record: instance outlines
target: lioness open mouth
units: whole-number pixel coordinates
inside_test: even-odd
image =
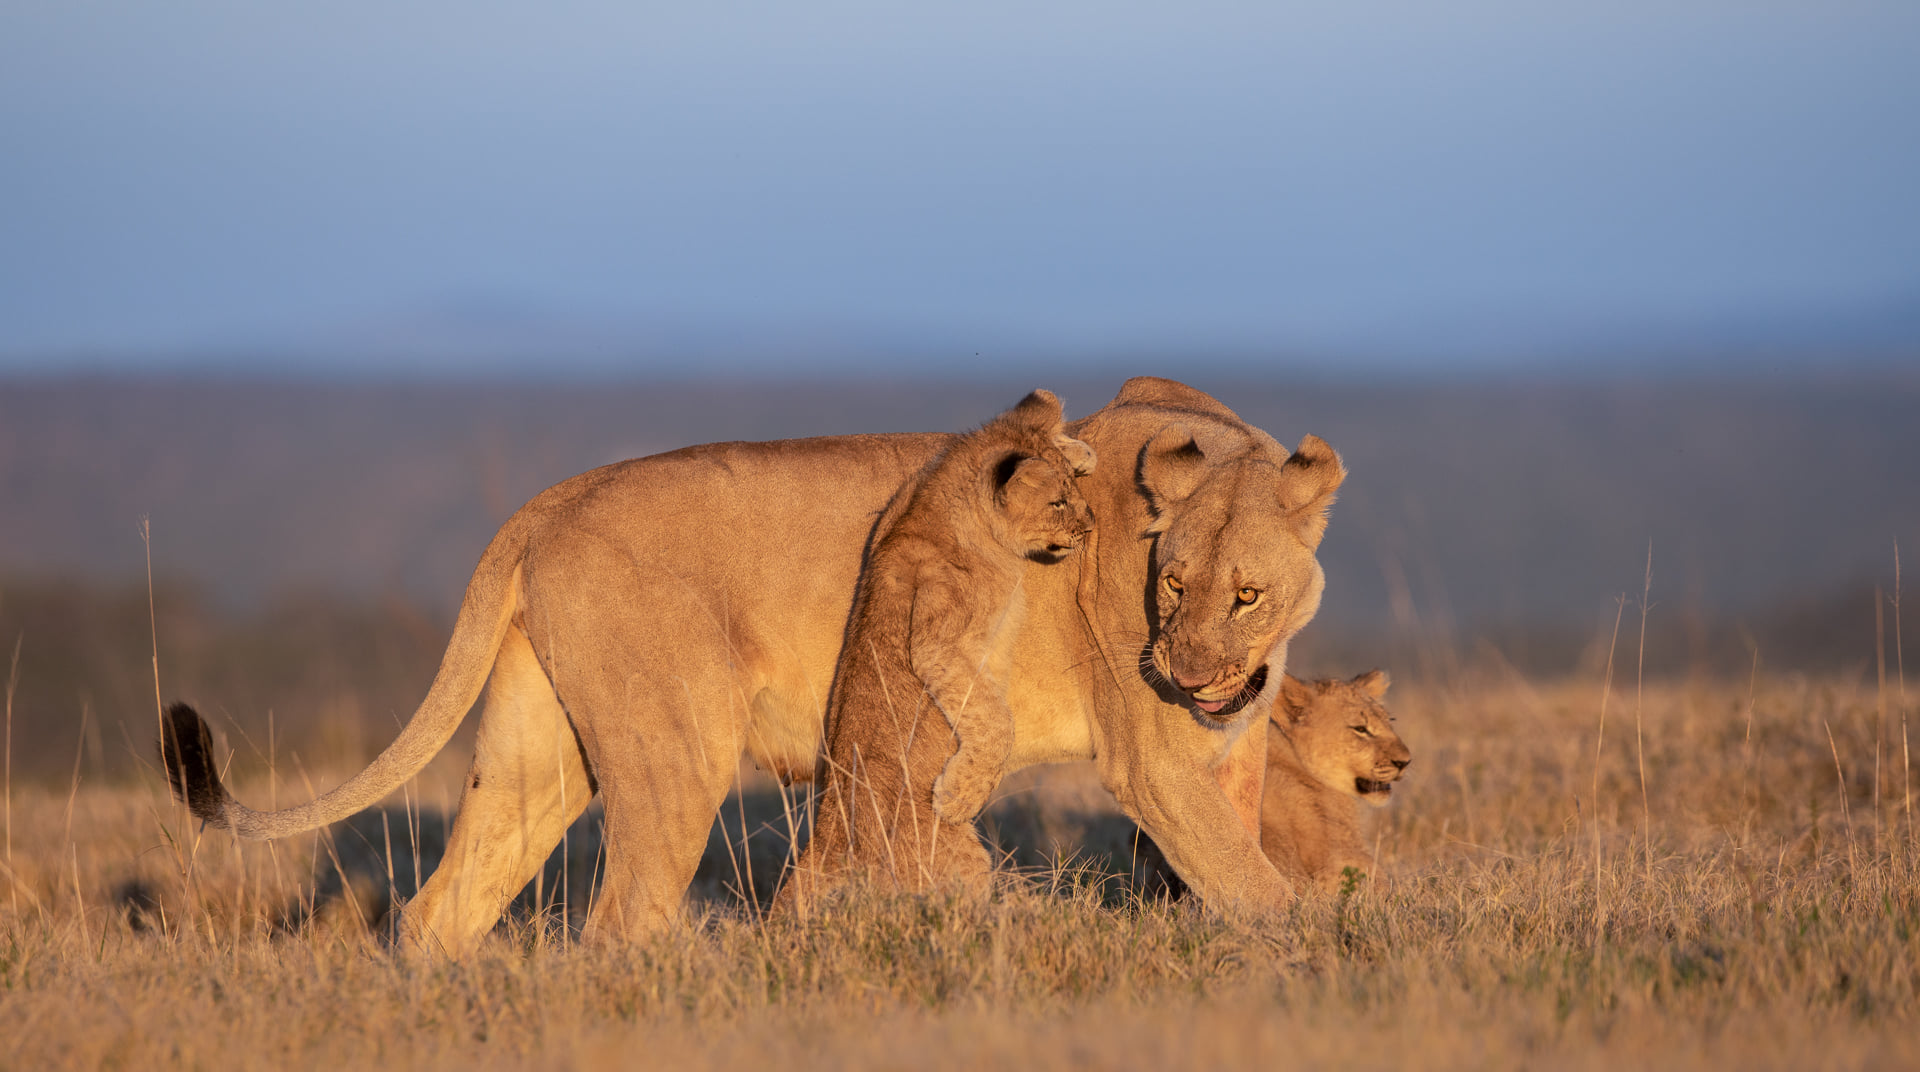
[[[1392,791],[1391,782],[1377,781],[1357,776],[1355,782],[1356,791],[1361,795],[1389,795]]]
[[[1263,665],[1250,676],[1234,693],[1217,700],[1203,700],[1195,696],[1190,699],[1197,709],[1210,716],[1230,716],[1236,713],[1264,690],[1267,680],[1267,667]]]

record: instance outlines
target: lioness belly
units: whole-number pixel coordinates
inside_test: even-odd
[[[754,693],[750,705],[750,722],[746,743],[747,754],[757,767],[777,778],[785,785],[812,782],[821,739],[823,700],[817,700],[811,691],[798,693],[765,687]]]
[[[1010,650],[1007,699],[1015,719],[1014,745],[1008,765],[1009,772],[1029,765],[1093,758],[1092,716],[1084,683],[1090,661],[1081,639],[1073,593],[1080,563],[1074,560],[1057,566],[1028,566],[1022,583],[1023,613]]]

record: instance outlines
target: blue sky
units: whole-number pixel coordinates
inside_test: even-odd
[[[166,365],[223,354],[269,366],[371,355],[429,369],[541,350],[558,356],[898,352],[935,364],[963,354],[1282,353],[1439,363],[1479,356],[1563,354],[1757,325],[1920,317],[1920,3],[1902,2],[1284,3],[640,4],[117,2],[10,0],[0,11],[0,369]]]

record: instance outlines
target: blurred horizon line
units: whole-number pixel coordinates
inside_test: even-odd
[[[1388,357],[1216,351],[1200,354],[1145,350],[1071,356],[1024,350],[1000,353],[891,355],[875,352],[819,356],[639,354],[586,359],[528,353],[418,359],[365,354],[291,359],[250,350],[163,361],[100,355],[20,365],[0,361],[0,387],[70,384],[251,384],[350,388],[471,387],[578,388],[657,385],[693,387],[865,384],[980,386],[997,382],[1123,380],[1137,376],[1267,385],[1283,378],[1310,386],[1528,384],[1571,386],[1676,383],[1851,383],[1920,380],[1920,343],[1866,347],[1599,350],[1548,357],[1498,354],[1441,361]]]
[[[1215,375],[1282,374],[1331,382],[1381,376],[1417,380],[1517,374],[1552,381],[1629,377],[1795,376],[1817,365],[1866,374],[1920,367],[1920,291],[1869,301],[1722,315],[1644,316],[1582,321],[1542,314],[1523,319],[1458,313],[1451,324],[1394,323],[1337,338],[1307,332],[1210,330],[1135,332],[1130,338],[1101,338],[1097,334],[767,316],[752,319],[578,315],[504,300],[468,299],[404,308],[305,333],[277,332],[254,339],[133,346],[87,345],[0,348],[0,380],[174,376],[273,381],[427,381],[526,382],[709,381],[779,373],[810,380],[882,373],[917,382],[947,378],[971,382],[1029,370],[1040,362],[1069,375],[1103,375],[1117,368],[1202,369]]]

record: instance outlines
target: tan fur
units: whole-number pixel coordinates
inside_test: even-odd
[[[978,839],[970,825],[1004,775],[1013,747],[1015,720],[1005,696],[1014,640],[1023,624],[1026,600],[1021,584],[1028,561],[1056,562],[1082,542],[1094,520],[1075,480],[1094,471],[1092,448],[1065,435],[1060,401],[1047,391],[1036,391],[1011,410],[953,443],[901,492],[877,532],[860,583],[827,717],[821,784],[811,839],[781,898],[805,911],[826,877],[862,863],[890,863],[886,849],[862,844],[894,837],[893,819],[907,797],[925,795],[935,814],[926,831],[930,853],[937,835],[949,838],[956,853]],[[914,734],[938,732],[923,721],[929,707],[943,713],[958,744],[938,769],[917,771],[900,762]],[[904,888],[922,889],[932,877],[928,868],[891,876]]]
[[[1330,891],[1338,889],[1349,866],[1364,874],[1372,868],[1371,857],[1361,837],[1362,803],[1383,807],[1390,799],[1391,787],[1411,761],[1411,752],[1393,729],[1383,698],[1391,680],[1377,669],[1348,680],[1328,679],[1306,682],[1286,674],[1265,736],[1267,764],[1261,822],[1261,850],[1284,876]],[[1182,896],[1186,888],[1151,838],[1140,838],[1135,844],[1134,885],[1145,897]],[[1370,784],[1361,793],[1361,779]]]
[[[1384,806],[1413,756],[1391,725],[1391,717],[1382,701],[1390,681],[1383,671],[1371,671],[1348,681],[1325,679],[1306,683],[1287,675],[1268,733],[1268,764],[1261,834],[1262,850],[1281,872],[1330,890],[1339,888],[1347,867],[1362,873],[1372,870],[1371,856],[1361,838],[1361,805]]]
[[[1169,686],[1190,696],[1200,714],[1210,715],[1245,698],[1254,674],[1275,660],[1273,653],[1316,613],[1325,579],[1311,553],[1324,533],[1326,511],[1344,475],[1336,454],[1312,435],[1281,465],[1254,456],[1212,466],[1188,427],[1174,424],[1157,435],[1143,451],[1143,481],[1158,515],[1148,530],[1158,535],[1154,558],[1158,579],[1153,592],[1160,627],[1150,650],[1154,667]],[[1246,524],[1249,515],[1263,515],[1261,524]],[[1263,488],[1280,488],[1281,495],[1261,494]],[[1284,540],[1264,543],[1277,531]]]
[[[742,751],[781,776],[805,780],[816,765],[828,692],[868,536],[897,489],[952,440],[937,434],[711,444],[596,469],[543,492],[509,520],[481,558],[434,688],[399,738],[365,772],[315,802],[287,812],[242,812],[215,784],[212,811],[243,836],[278,837],[342,818],[392,793],[433,756],[486,685],[475,755],[443,862],[402,914],[402,933],[411,947],[459,955],[472,949],[596,791],[605,805],[607,858],[603,887],[588,924],[589,935],[641,936],[674,920]],[[1294,456],[1207,395],[1168,380],[1133,379],[1108,406],[1066,428],[1107,462],[1080,485],[1102,527],[1068,565],[1023,567],[1026,616],[1014,644],[1006,697],[1017,724],[1008,768],[1091,757],[1119,803],[1161,842],[1174,866],[1207,901],[1277,906],[1294,891],[1257,849],[1264,729],[1291,634],[1310,618],[1323,582],[1312,556],[1340,470],[1337,457],[1311,436]],[[1214,712],[1159,680],[1146,657],[1161,624],[1141,611],[1175,550],[1188,593],[1173,617],[1172,667],[1187,679],[1206,678],[1200,701],[1241,683],[1232,703]],[[1278,613],[1249,630],[1231,606],[1236,578],[1255,577]],[[940,769],[951,742],[921,733],[900,760],[919,770]],[[1192,445],[1163,468],[1142,455],[1173,424]],[[1271,668],[1263,689],[1246,694],[1258,665]],[[1180,477],[1146,497],[1160,469]],[[983,870],[978,856],[955,866]]]

